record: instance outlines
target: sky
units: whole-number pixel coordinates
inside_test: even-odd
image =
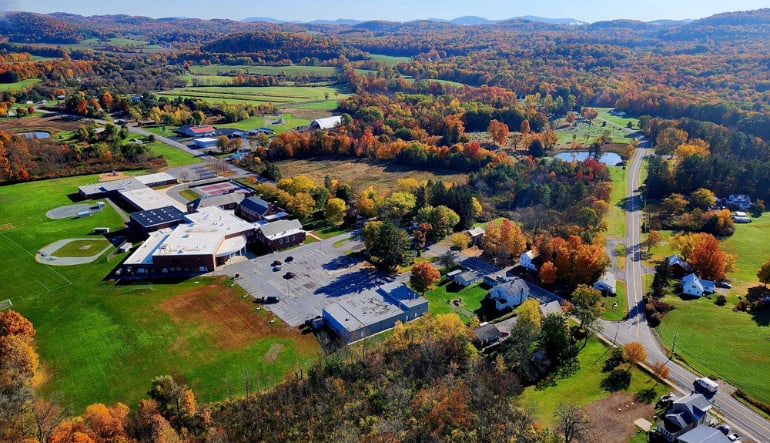
[[[529,15],[551,18],[571,18],[588,22],[617,19],[632,19],[646,21],[662,19],[698,19],[722,12],[752,10],[770,6],[767,0],[677,0],[618,1],[598,0],[542,0],[536,1],[504,0],[382,0],[375,3],[364,0],[227,0],[223,1],[209,0],[68,0],[0,0],[0,11],[24,11],[45,13],[64,12],[87,16],[109,14],[123,14],[152,17],[190,17],[206,19],[219,18],[238,20],[249,17],[268,17],[289,21],[310,21],[318,19],[339,19],[410,21],[431,18],[450,19],[470,15],[493,19],[505,19]]]

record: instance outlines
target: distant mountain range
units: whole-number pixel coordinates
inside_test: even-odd
[[[584,25],[589,23],[571,18],[547,18],[527,15],[504,20],[490,20],[482,17],[474,16],[466,16],[457,18],[450,20],[435,18],[429,18],[428,21],[457,24],[458,25],[486,25],[498,23],[516,19],[551,24],[580,25]],[[361,20],[350,19],[324,20],[316,20],[308,22],[289,21],[285,21],[267,17],[251,17],[240,20],[244,22],[260,22],[277,24],[288,23],[303,23],[319,25],[344,25],[353,26],[366,22]]]

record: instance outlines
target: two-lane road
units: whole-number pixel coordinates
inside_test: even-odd
[[[641,242],[642,197],[638,191],[643,161],[650,151],[650,145],[643,141],[635,151],[630,164],[627,168],[628,176],[627,186],[626,241],[626,280],[629,311],[628,319],[622,322],[604,322],[604,336],[609,340],[622,344],[636,341],[642,343],[647,350],[648,356],[646,363],[650,364],[661,361],[666,362],[670,370],[669,380],[681,394],[693,391],[693,381],[697,376],[669,359],[657,336],[648,326],[644,312],[643,298],[644,293]],[[712,402],[719,411],[726,422],[730,423],[739,434],[743,436],[743,441],[770,442],[770,422],[725,392],[733,392],[732,388],[720,382],[723,388],[712,398]]]

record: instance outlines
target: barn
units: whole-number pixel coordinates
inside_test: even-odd
[[[313,120],[310,125],[311,129],[323,130],[334,129],[342,124],[342,116],[335,116]]]

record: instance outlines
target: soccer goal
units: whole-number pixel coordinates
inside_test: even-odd
[[[8,309],[11,307],[12,307],[12,303],[10,299],[5,299],[7,300],[0,301],[0,311]]]

